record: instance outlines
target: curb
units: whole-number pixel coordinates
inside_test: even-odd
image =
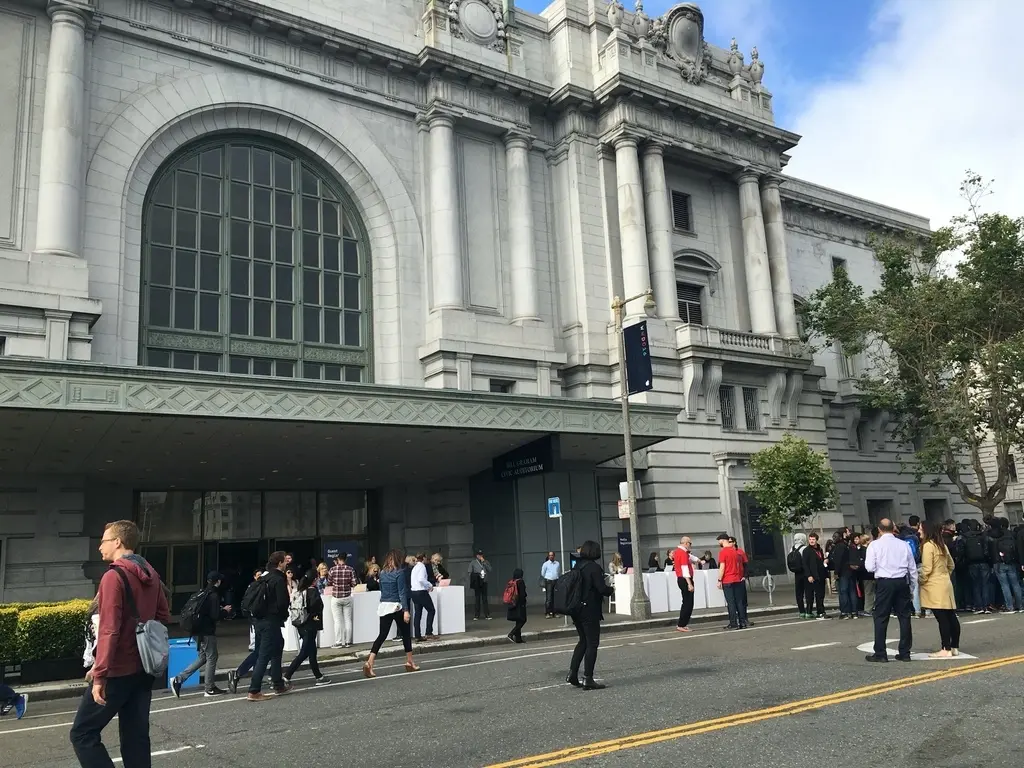
[[[423,644],[414,647],[417,656],[434,654],[443,652],[508,644],[507,635],[501,634],[493,636],[460,639]],[[79,697],[88,687],[83,681],[62,681],[45,684],[40,688],[25,687],[17,689],[27,694],[32,702],[64,700]],[[602,625],[602,634],[641,630],[647,628],[654,629],[672,626],[677,620],[674,615],[646,620],[618,622]],[[370,653],[366,649],[355,652],[319,659],[320,667],[331,668],[363,662]],[[575,629],[570,626],[522,633],[525,639],[537,641],[577,636]],[[749,615],[773,616],[791,613],[796,609],[796,605],[782,605],[765,608],[754,608],[749,610]],[[727,612],[722,611],[693,617],[690,624],[697,625],[711,623],[728,617]],[[377,654],[380,659],[403,656],[403,648],[385,647]],[[216,681],[226,681],[229,669],[217,669]],[[154,688],[154,691],[168,690],[164,688]]]

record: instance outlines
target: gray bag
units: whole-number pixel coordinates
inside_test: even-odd
[[[124,585],[125,597],[132,615],[136,623],[135,633],[137,646],[144,671],[148,674],[156,677],[160,677],[166,674],[169,656],[169,643],[167,626],[155,620],[142,621],[140,617],[131,587],[126,575],[121,568],[113,568],[119,575]]]

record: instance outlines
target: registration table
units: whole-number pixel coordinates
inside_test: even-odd
[[[435,610],[434,633],[438,635],[465,633],[465,589],[460,586],[434,587],[430,594]],[[371,643],[376,639],[379,629],[377,611],[380,601],[380,591],[367,592],[354,592],[352,596],[353,644]],[[337,641],[333,610],[335,598],[324,595],[324,627],[318,637],[318,646],[322,648],[330,647]],[[298,650],[298,634],[291,625],[284,627],[286,650]],[[389,638],[397,637],[397,629],[393,625]],[[426,618],[424,613],[421,619],[425,633]],[[293,638],[290,644],[289,635]]]
[[[681,606],[681,595],[674,572],[669,570],[643,574],[644,587],[650,601],[652,614],[678,612]],[[697,570],[694,574],[694,609],[725,607],[724,593],[717,587],[718,570]],[[615,594],[614,613],[621,615],[630,615],[630,605],[633,587],[633,574],[623,574],[614,577]]]

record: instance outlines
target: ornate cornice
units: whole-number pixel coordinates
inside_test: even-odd
[[[222,374],[201,375],[187,372],[7,358],[0,363],[0,409],[59,410],[150,415],[168,415],[436,427],[535,432],[541,433],[620,434],[622,429],[620,406],[616,401],[580,401],[561,398],[519,397],[486,393],[290,380],[274,380]],[[658,440],[677,436],[677,408],[635,404],[631,415],[632,431],[637,437]]]

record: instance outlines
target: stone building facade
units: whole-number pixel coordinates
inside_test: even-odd
[[[703,549],[723,529],[736,531],[761,566],[780,569],[785,543],[763,533],[743,488],[749,455],[790,430],[829,452],[840,479],[842,510],[819,521],[825,527],[958,505],[948,486],[916,485],[903,474],[883,416],[860,408],[854,384],[858,362],[832,352],[811,356],[800,342],[799,303],[841,265],[866,286],[877,280],[868,233],[928,229],[925,219],[788,177],[782,172],[800,137],[776,126],[759,54],[706,42],[702,9],[682,2],[657,19],[598,0],[558,0],[537,16],[502,0],[8,0],[0,10],[4,113],[0,134],[0,600],[88,594],[102,522],[131,515],[142,524],[146,551],[182,599],[210,567],[246,572],[274,546],[316,556],[331,542],[364,556],[393,546],[443,551],[459,573],[474,548],[484,547],[501,576],[520,562],[528,569],[559,543],[544,500],[560,496],[571,543],[596,537],[613,549],[622,526],[614,508],[623,473],[617,344],[611,308],[613,297],[629,298],[627,324],[643,317],[643,294],[652,290],[655,309],[647,320],[656,387],[636,400],[632,425],[639,477],[642,550],[663,550],[688,532]],[[501,463],[532,470],[504,480]]]

